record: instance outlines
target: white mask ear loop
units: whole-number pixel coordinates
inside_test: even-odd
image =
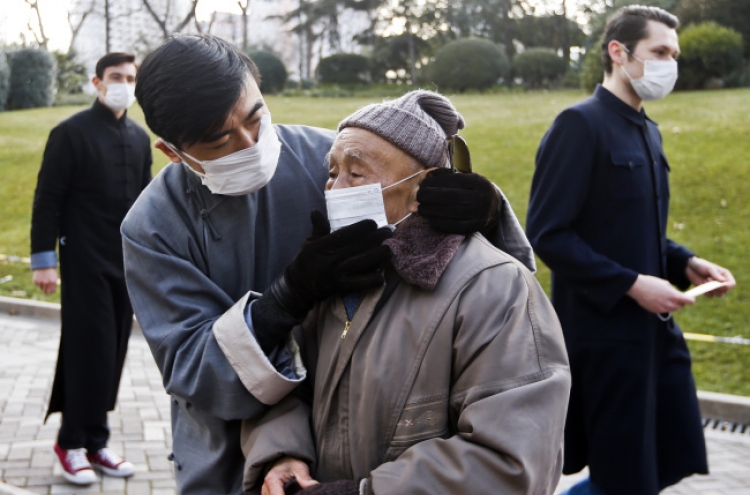
[[[183,155],[191,159],[198,164],[205,170],[201,161],[193,157],[186,152],[178,152],[175,146],[168,142],[162,139],[162,142],[174,153],[195,173],[202,178],[206,177],[205,173],[199,172],[185,163],[185,158],[181,155]]]
[[[426,169],[417,172],[411,175],[392,184],[382,188],[383,191],[396,186],[415,177],[420,174],[430,169]]]
[[[633,58],[638,61],[642,63],[641,64],[645,66],[645,65],[644,61],[635,56],[625,45],[620,43],[620,44],[628,55],[633,57]],[[631,82],[634,80],[627,70],[624,68],[624,64],[620,64],[621,67],[623,71],[627,75]]]

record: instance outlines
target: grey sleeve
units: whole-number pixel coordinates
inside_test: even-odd
[[[253,417],[265,409],[264,404],[271,404],[279,400],[301,380],[290,380],[280,375],[259,348],[245,322],[243,310],[247,303],[248,294],[238,302],[232,301],[227,294],[191,262],[176,255],[175,250],[155,233],[139,236],[150,240],[151,247],[137,241],[129,231],[129,224],[127,219],[122,228],[125,272],[129,293],[137,319],[163,377],[164,386],[168,393],[175,395],[221,419],[229,420]],[[188,244],[186,252],[199,252],[193,240],[186,236],[182,241]],[[277,381],[287,384],[286,390],[270,390]]]

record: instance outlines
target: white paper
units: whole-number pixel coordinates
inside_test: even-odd
[[[683,293],[686,295],[696,297],[726,285],[726,282],[711,281],[704,284],[699,285]]]

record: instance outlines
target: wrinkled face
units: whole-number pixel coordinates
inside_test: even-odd
[[[325,189],[345,188],[377,183],[385,187],[418,172],[428,170],[413,158],[376,134],[360,128],[349,127],[342,130],[336,138],[329,154],[329,177]],[[388,221],[393,224],[417,209],[416,194],[418,186],[425,174],[421,174],[382,192]]]

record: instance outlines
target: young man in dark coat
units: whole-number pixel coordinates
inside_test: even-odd
[[[643,101],[662,98],[671,91],[677,78],[678,18],[658,8],[633,6],[619,10],[606,26],[602,44],[605,79],[590,98],[562,112],[542,140],[538,151],[527,219],[527,233],[537,254],[552,270],[552,299],[561,321],[570,358],[573,382],[566,427],[564,473],[571,474],[589,466],[591,477],[571,489],[570,494],[651,495],[693,473],[707,473],[706,452],[688,348],[671,314],[695,300],[677,290],[715,280],[727,285],[708,294],[719,297],[735,285],[731,272],[699,257],[666,237],[669,193],[667,163],[657,125],[644,114]]]
[[[133,316],[124,279],[122,247],[119,228],[127,212],[151,178],[152,158],[148,133],[126,116],[126,110],[134,101],[136,68],[133,54],[109,53],[99,60],[92,81],[99,93],[92,107],[76,114],[61,123],[51,131],[45,150],[34,198],[31,233],[31,265],[34,283],[47,294],[55,292],[58,278],[55,248],[59,238],[62,311],[61,341],[55,378],[48,413],[62,412],[62,421],[55,449],[67,480],[76,484],[90,484],[98,479],[92,468],[112,476],[132,476],[135,467],[106,447],[109,435],[106,411],[114,409]]]

